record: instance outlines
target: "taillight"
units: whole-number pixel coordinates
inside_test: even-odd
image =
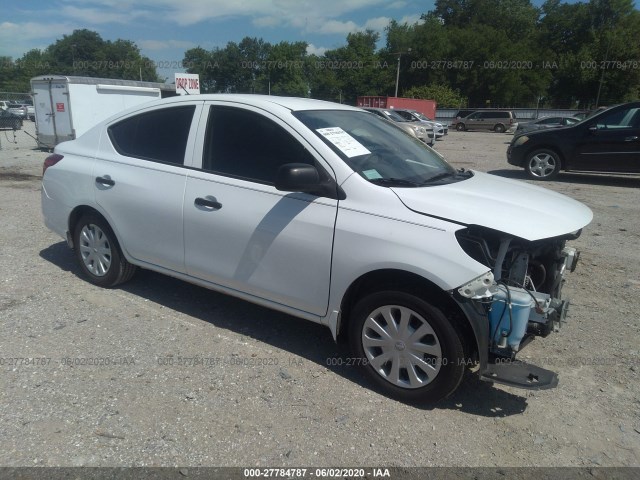
[[[53,166],[58,163],[58,162],[64,158],[63,155],[57,154],[52,154],[45,159],[43,166],[43,177],[45,172],[49,167]]]

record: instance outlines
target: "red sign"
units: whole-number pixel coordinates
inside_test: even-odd
[[[56,103],[56,108],[57,112],[63,112],[65,111],[65,107],[64,103]]]

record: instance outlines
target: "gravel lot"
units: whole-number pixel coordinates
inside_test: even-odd
[[[594,221],[574,244],[582,251],[581,263],[568,280],[564,294],[573,300],[568,324],[558,334],[532,342],[520,357],[559,372],[560,382],[557,389],[533,392],[484,383],[469,373],[455,395],[433,408],[418,408],[388,399],[372,391],[354,368],[338,364],[348,353],[334,344],[328,329],[147,271],[140,271],[132,281],[115,290],[103,290],[83,281],[67,244],[44,227],[41,216],[39,186],[42,162],[48,153],[35,149],[33,123],[26,122],[14,145],[11,131],[0,131],[0,444],[0,466],[511,466],[640,466],[640,188],[640,178],[566,174],[545,185],[582,201],[594,211]],[[524,172],[506,165],[505,152],[510,136],[490,133],[453,131],[435,146],[455,165],[524,180]],[[201,358],[207,364],[177,365],[179,359]]]

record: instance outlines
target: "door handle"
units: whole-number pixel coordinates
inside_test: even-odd
[[[636,136],[629,136],[624,139],[625,142],[629,142],[638,141],[640,137]]]
[[[205,198],[199,197],[197,197],[194,202],[195,205],[201,207],[209,208],[214,210],[218,210],[222,208],[222,204],[218,202],[214,199],[213,200]]]
[[[115,181],[109,178],[103,177],[96,177],[95,181],[105,186],[113,186],[115,185]]]

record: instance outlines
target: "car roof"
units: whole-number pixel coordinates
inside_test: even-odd
[[[265,108],[277,106],[293,111],[318,110],[343,110],[360,111],[361,109],[354,107],[327,101],[305,98],[272,96],[268,95],[246,94],[202,94],[198,95],[186,95],[171,97],[153,102],[156,105],[167,105],[189,101],[197,100],[208,101],[225,101],[255,106]],[[149,102],[146,106],[150,106],[153,103]]]

